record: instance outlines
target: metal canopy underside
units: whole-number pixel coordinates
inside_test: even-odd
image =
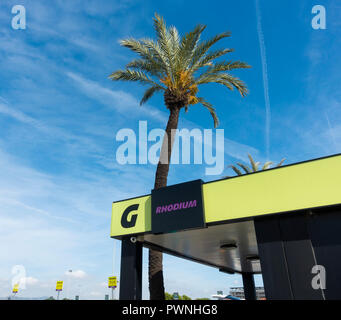
[[[253,220],[210,226],[204,229],[198,229],[158,235],[149,234],[145,234],[138,237],[139,241],[143,242],[145,247],[153,247],[164,252],[215,267],[219,268],[223,271],[260,273],[261,271],[259,260],[247,259],[251,257],[258,256],[258,250]],[[222,245],[235,243],[237,248],[220,249]]]

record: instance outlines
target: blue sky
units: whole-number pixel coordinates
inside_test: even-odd
[[[337,153],[341,150],[340,29],[340,4],[335,0],[327,1],[259,0],[257,13],[255,1],[179,1],[109,1],[103,0],[41,1],[16,1],[2,0],[0,6],[0,259],[0,297],[8,295],[10,288],[11,270],[14,265],[24,265],[29,281],[21,296],[37,296],[54,295],[55,280],[67,280],[65,273],[68,269],[79,270],[70,278],[69,295],[80,293],[83,298],[100,299],[107,293],[106,282],[112,272],[113,242],[109,237],[111,206],[112,201],[149,193],[153,185],[155,167],[151,165],[120,166],[114,155],[118,145],[114,138],[120,128],[137,128],[139,120],[147,120],[149,128],[165,128],[167,116],[161,96],[155,96],[142,109],[138,104],[144,89],[134,84],[110,82],[107,77],[113,71],[124,66],[135,56],[119,45],[117,40],[128,37],[153,37],[152,17],[156,11],[164,16],[168,24],[175,24],[182,34],[200,23],[207,24],[204,39],[225,30],[232,31],[232,37],[222,41],[221,46],[235,48],[230,58],[246,61],[253,69],[234,72],[248,84],[250,93],[244,100],[235,92],[228,92],[222,87],[208,86],[201,91],[217,109],[221,127],[225,130],[225,165],[246,159],[248,152],[257,160],[278,161],[284,157],[291,163]],[[208,296],[218,290],[228,291],[229,286],[241,285],[240,277],[221,274],[217,270],[165,255],[165,285],[168,292],[178,291],[193,297]],[[201,178],[205,181],[221,177],[205,176],[203,165],[172,166],[169,177],[170,184]],[[212,128],[213,122],[205,109],[195,106],[187,114],[181,113],[180,127]],[[26,7],[27,29],[14,31],[11,26],[11,7],[20,3]],[[327,12],[327,30],[314,30],[311,26],[311,9],[316,4],[324,5]],[[144,299],[148,297],[146,251],[144,257]],[[119,270],[119,242],[116,243],[115,270]],[[266,118],[266,106],[271,117]]]

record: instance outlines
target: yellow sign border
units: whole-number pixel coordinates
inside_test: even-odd
[[[111,276],[113,277],[109,277],[108,280],[108,288],[117,287],[117,276]]]
[[[62,291],[63,289],[63,281],[57,281],[56,284],[56,291]]]
[[[19,289],[19,283],[15,284],[14,285],[12,291],[12,293],[18,293]]]

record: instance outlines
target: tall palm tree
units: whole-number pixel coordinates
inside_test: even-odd
[[[227,166],[231,168],[232,168],[234,172],[238,175],[248,174],[254,172],[260,171],[260,166],[259,168],[260,162],[255,162],[250,154],[248,154],[248,157],[250,161],[251,167],[250,169],[250,167],[246,165],[241,163],[237,163],[237,164],[241,169],[234,165]],[[265,162],[261,169],[261,170],[265,170],[270,168],[273,163],[274,162],[268,161],[266,162]],[[276,166],[276,167],[280,167],[283,163],[285,160],[285,158],[283,158]],[[244,172],[244,173],[240,170],[242,169]]]
[[[199,24],[190,32],[181,37],[175,26],[167,27],[163,18],[155,13],[154,26],[156,34],[156,40],[146,38],[138,40],[133,38],[121,40],[120,44],[138,54],[140,58],[133,60],[127,64],[125,69],[113,72],[109,77],[112,81],[134,81],[148,86],[140,103],[141,105],[145,103],[157,92],[163,92],[165,105],[169,112],[169,117],[157,167],[154,188],[157,189],[166,186],[172,149],[174,140],[175,130],[178,126],[179,113],[183,107],[187,113],[189,106],[199,104],[209,110],[214,122],[214,127],[218,126],[218,118],[212,105],[203,98],[198,96],[198,86],[210,83],[218,83],[231,90],[236,89],[244,97],[247,93],[247,88],[243,81],[228,73],[229,70],[251,67],[242,61],[223,61],[215,62],[216,59],[234,51],[230,49],[222,49],[210,51],[211,47],[220,40],[230,36],[230,32],[223,32],[206,41],[200,41],[200,37],[206,26]],[[149,281],[150,299],[155,300],[161,300],[165,298],[164,291],[162,258],[162,253],[154,250],[149,250]],[[170,143],[167,142],[170,137]]]

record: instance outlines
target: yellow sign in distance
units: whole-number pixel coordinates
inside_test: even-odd
[[[56,284],[56,291],[62,291],[63,289],[63,281],[57,281]]]
[[[109,277],[108,280],[108,288],[116,288],[117,286],[117,277],[115,276],[111,276],[113,277]]]
[[[19,288],[19,284],[15,284],[13,287],[12,293],[13,292],[14,293],[18,293]]]

